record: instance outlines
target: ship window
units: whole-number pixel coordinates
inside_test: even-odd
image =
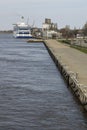
[[[20,27],[19,30],[28,30],[28,28],[22,27]]]
[[[19,34],[25,34],[23,32],[19,32]]]
[[[29,32],[19,32],[19,34],[29,34]]]
[[[24,32],[24,34],[29,34],[29,32]]]

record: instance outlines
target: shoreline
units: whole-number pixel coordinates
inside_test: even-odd
[[[74,51],[73,49],[68,46],[64,45],[62,45],[55,40],[48,40],[44,41],[44,43],[50,55],[55,63],[61,74],[66,82],[68,86],[69,87],[71,88],[75,95],[79,100],[87,112],[87,73],[84,66],[86,65],[83,66],[83,67],[78,64],[79,63],[78,60],[76,64],[74,64],[75,61],[73,60],[77,60],[77,59],[81,61],[79,62],[83,62],[81,60],[72,56],[72,59],[67,59],[67,63],[65,59],[66,57],[67,56],[71,54],[71,50],[72,50],[72,54],[73,53],[75,53]],[[81,56],[81,53],[83,56],[83,58],[85,54],[84,53],[82,54],[82,52],[78,52],[78,50],[75,50],[76,52],[76,55],[77,54]],[[84,69],[84,74],[86,71],[85,77],[82,72]],[[73,61],[70,65],[69,62],[72,60]],[[77,68],[76,66],[75,68],[75,65],[78,66],[78,69]],[[77,70],[78,70],[80,69],[79,73]],[[66,51],[65,53],[63,52]],[[87,55],[86,56],[87,58]]]

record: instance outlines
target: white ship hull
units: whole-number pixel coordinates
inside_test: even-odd
[[[16,38],[32,38],[32,35],[30,34],[20,34],[16,32],[13,32],[13,36]]]
[[[23,22],[15,24],[14,25],[13,36],[16,38],[32,38],[31,32],[31,28],[28,26],[30,25],[28,25]]]

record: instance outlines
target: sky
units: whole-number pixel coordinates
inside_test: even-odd
[[[65,27],[67,25],[69,25],[71,29],[76,28],[82,28],[87,21],[87,0],[0,0],[0,30],[8,30],[13,29],[13,24],[19,22],[21,20],[21,16],[24,16],[25,23],[26,22],[28,21],[31,26],[34,23],[35,28],[36,27],[42,27],[42,23],[44,23],[45,19],[46,18],[50,18],[53,23],[57,23],[59,29]]]

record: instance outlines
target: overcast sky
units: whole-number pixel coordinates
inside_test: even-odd
[[[52,20],[52,22],[57,23],[59,28],[62,28],[66,26],[66,25],[70,25],[71,28],[75,28],[74,27],[78,28],[82,28],[82,27],[87,21],[87,0],[0,0],[0,30],[5,30],[12,29],[13,26],[11,25],[19,21],[21,16],[24,16],[25,20],[26,23],[28,18],[29,18],[29,20],[30,26],[35,20],[35,26],[40,27],[42,27],[42,23],[43,23],[45,18],[51,18]]]

